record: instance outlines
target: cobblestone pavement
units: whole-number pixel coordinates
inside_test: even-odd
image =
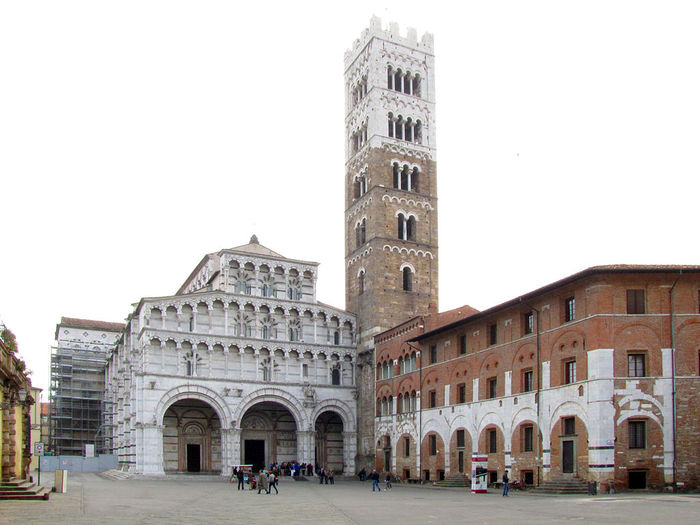
[[[538,496],[521,492],[513,492],[505,499],[496,491],[483,495],[473,495],[460,489],[440,489],[400,485],[391,490],[372,493],[370,484],[357,481],[339,481],[333,486],[320,486],[315,482],[295,482],[288,479],[281,479],[279,495],[267,495],[248,490],[239,492],[234,484],[212,477],[170,476],[156,479],[135,476],[130,479],[104,477],[96,474],[69,473],[68,493],[52,494],[49,501],[0,501],[0,524],[152,524],[231,523],[292,525],[297,524],[369,524],[376,525],[470,523],[507,525],[528,523],[555,524],[572,522],[630,524],[657,523],[700,524],[700,496],[647,493],[621,494],[610,496]],[[53,478],[44,474],[42,481],[50,486]]]

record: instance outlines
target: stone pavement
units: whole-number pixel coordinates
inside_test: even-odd
[[[629,524],[660,523],[671,522],[675,525],[700,523],[700,495],[679,495],[648,493],[620,494],[612,496],[538,496],[512,490],[510,497],[504,498],[496,491],[483,495],[473,495],[461,489],[437,489],[426,487],[399,485],[389,492],[372,493],[370,484],[357,481],[339,481],[333,486],[320,486],[315,482],[297,482],[281,478],[279,495],[258,495],[256,491],[237,492],[235,485],[214,477],[170,476],[163,478],[147,478],[136,476],[126,479],[83,473],[69,473],[68,494],[51,494],[51,501],[0,501],[0,524],[152,524],[231,523],[292,525],[297,524],[367,524],[378,525],[480,523],[506,525],[527,523],[556,524],[572,522]],[[54,476],[43,474],[42,485],[51,485]]]

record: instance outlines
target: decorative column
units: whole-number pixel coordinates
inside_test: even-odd
[[[314,459],[315,437],[315,431],[297,431],[297,460],[301,463],[315,463]]]
[[[357,451],[357,432],[343,432],[343,473],[347,475],[351,475],[355,474],[355,458]],[[394,465],[394,471],[395,469],[395,463]]]
[[[232,425],[232,427],[228,435],[229,448],[230,450],[231,466],[236,465],[242,464],[241,445],[241,430]]]

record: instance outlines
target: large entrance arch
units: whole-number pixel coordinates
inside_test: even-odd
[[[297,426],[294,417],[290,411],[280,403],[269,401],[262,401],[249,408],[244,414],[241,421],[241,441],[240,446],[242,463],[252,465],[255,470],[262,468],[273,463],[293,462],[297,460]]]
[[[221,448],[221,424],[218,416],[214,409],[204,401],[189,398],[178,400],[167,408],[163,420],[163,467],[165,472],[205,472],[220,473],[222,468]]]
[[[315,439],[315,464],[316,466],[334,470],[337,473],[342,473],[344,465],[344,448],[343,421],[338,413],[330,410],[327,410],[318,415],[315,424],[316,441]]]

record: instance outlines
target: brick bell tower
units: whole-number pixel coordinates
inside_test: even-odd
[[[373,336],[411,317],[427,313],[432,304],[436,309],[438,298],[438,250],[433,37],[427,33],[418,41],[415,29],[408,29],[405,37],[400,35],[398,24],[390,24],[389,30],[382,30],[380,18],[373,17],[369,27],[345,54],[346,123],[345,216],[346,308],[358,316],[358,447],[357,468],[374,467],[374,387],[375,373]]]

